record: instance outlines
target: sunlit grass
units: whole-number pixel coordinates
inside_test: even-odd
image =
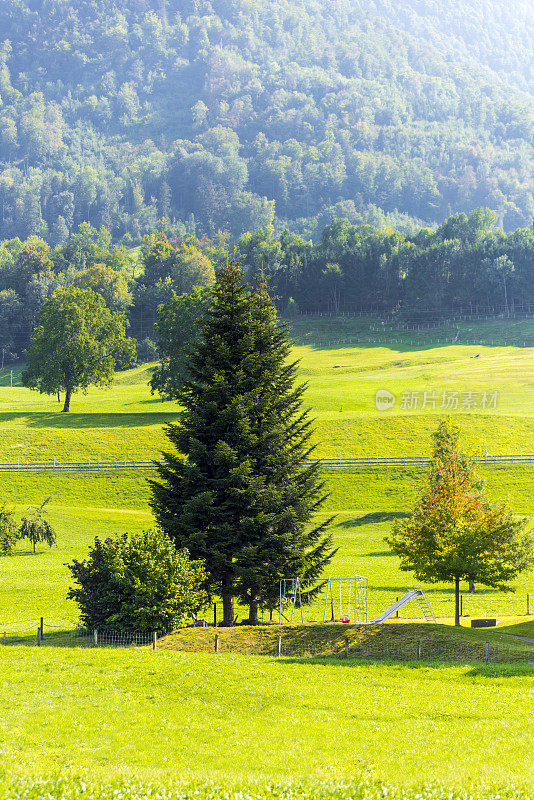
[[[83,558],[94,537],[145,529],[154,524],[149,507],[150,492],[147,483],[148,473],[109,472],[100,474],[42,473],[26,475],[6,474],[1,476],[3,500],[16,507],[20,515],[29,503],[39,503],[50,495],[49,513],[58,535],[57,546],[51,549],[44,547],[34,556],[30,548],[19,543],[15,556],[0,558],[0,633],[35,633],[40,617],[44,615],[46,628],[51,630],[73,627],[77,620],[77,609],[66,598],[70,575],[65,564],[73,558]],[[372,618],[386,608],[413,583],[412,574],[400,572],[398,559],[390,553],[384,541],[394,521],[409,511],[425,473],[418,471],[389,470],[369,471],[341,470],[325,473],[326,489],[330,493],[322,513],[335,516],[332,528],[337,553],[326,573],[344,578],[363,573],[370,580],[369,613]],[[534,497],[531,490],[534,466],[481,469],[493,499],[510,498],[511,506],[518,514],[534,515]],[[517,616],[526,613],[526,593],[531,593],[531,607],[534,614],[534,576],[526,575],[517,580],[517,593],[508,595],[478,587],[476,595],[464,595],[464,613],[473,616]],[[450,619],[453,615],[452,586],[426,586],[435,616]],[[420,616],[419,606],[414,603],[401,610],[401,619]]]
[[[79,775],[94,781],[122,778],[154,782],[160,786],[179,781],[252,782],[310,782],[321,780],[356,783],[365,777],[407,787],[435,781],[459,788],[479,784],[534,788],[531,707],[534,697],[534,670],[524,666],[502,669],[495,665],[468,667],[361,664],[350,660],[300,662],[245,656],[142,651],[76,650],[10,647],[1,650],[0,725],[1,761],[11,772],[41,777],[46,774]]]
[[[306,399],[316,420],[317,455],[327,457],[428,454],[431,431],[436,427],[444,392],[458,392],[459,408],[454,413],[462,425],[465,445],[475,453],[534,453],[534,347],[467,345],[429,345],[423,335],[420,346],[408,345],[392,331],[390,344],[330,345],[308,344],[302,321],[297,321],[298,340],[292,355],[300,360],[299,376],[308,383]],[[8,372],[0,376],[0,460],[12,462],[38,460],[144,460],[156,457],[166,445],[163,424],[177,419],[177,405],[151,396],[148,386],[152,367],[145,365],[117,374],[114,385],[108,389],[90,389],[87,395],[74,395],[70,414],[62,414],[56,399],[20,387],[20,369],[15,371],[15,385],[12,389]],[[360,320],[313,320],[307,320],[311,342],[326,335],[347,334],[347,327],[360,325]],[[396,395],[396,405],[389,412],[376,411],[375,393],[384,388]],[[483,393],[499,392],[496,409],[482,410]],[[404,393],[417,395],[417,406],[410,409],[401,408]],[[422,408],[425,392],[436,392],[436,408]],[[478,405],[475,409],[461,408],[467,392],[473,392]],[[491,323],[501,336],[521,323]]]

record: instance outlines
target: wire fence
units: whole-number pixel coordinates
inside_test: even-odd
[[[154,647],[157,641],[157,632],[148,632],[96,630],[77,629],[51,632],[46,630],[41,624],[37,629],[37,633],[35,639],[28,642],[38,646],[49,644],[53,646],[76,647],[150,647]],[[8,641],[6,636],[4,643]]]
[[[14,462],[0,463],[0,472],[33,472],[37,471],[58,472],[77,472],[79,471],[88,472],[136,470],[151,470],[155,469],[155,460],[149,460],[138,461],[138,460],[119,459],[112,461],[94,461],[90,460],[86,461],[65,462],[54,459],[50,461],[40,462]]]
[[[10,462],[0,463],[0,472],[18,472],[22,473],[37,472],[86,472],[154,470],[157,462],[153,460],[137,460],[119,459],[112,461],[96,461],[92,460],[67,462],[54,459],[49,461],[37,462]],[[325,470],[344,468],[368,469],[399,468],[422,469],[427,467],[431,460],[429,456],[406,455],[398,456],[377,456],[361,457],[350,457],[320,458],[306,464],[317,463]],[[471,460],[479,465],[492,466],[520,465],[534,464],[534,454],[523,453],[515,454],[498,454],[494,455],[488,453],[484,455],[475,457]]]
[[[470,663],[479,662],[505,664],[513,663],[534,664],[534,645],[516,638],[513,644],[491,642],[439,641],[397,636],[390,638],[383,635],[364,637],[361,642],[351,640],[350,636],[333,638],[328,636],[317,639],[304,636],[307,626],[297,629],[297,636],[287,632],[276,634],[274,625],[271,631],[257,632],[261,635],[247,638],[233,636],[211,630],[201,637],[183,637],[179,640],[159,638],[155,632],[99,631],[76,630],[43,637],[39,630],[34,641],[23,643],[38,646],[87,648],[138,648],[179,652],[200,652],[217,654],[236,653],[282,658],[330,658],[404,662],[455,662]],[[12,644],[4,638],[3,645]]]

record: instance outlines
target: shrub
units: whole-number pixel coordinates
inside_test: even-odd
[[[126,534],[101,541],[97,537],[86,561],[74,561],[68,565],[77,586],[69,589],[67,596],[79,605],[82,623],[89,629],[169,632],[202,607],[208,599],[202,587],[206,579],[203,562],[190,560],[186,549],[177,551],[167,535],[158,529],[132,535]]]
[[[14,512],[8,509],[4,505],[0,507],[0,555],[11,555],[16,541],[18,537],[17,532],[17,528],[14,517]]]

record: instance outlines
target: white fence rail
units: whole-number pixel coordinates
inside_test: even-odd
[[[151,460],[143,461],[125,460],[105,461],[85,461],[65,462],[54,460],[43,462],[22,462],[0,463],[0,472],[34,472],[39,471],[56,472],[86,472],[140,470],[154,470],[156,462]],[[353,468],[425,468],[430,462],[430,458],[426,456],[377,456],[369,457],[316,459],[320,466],[326,469]],[[534,464],[534,454],[510,454],[494,455],[486,454],[472,459],[476,463],[489,466]]]

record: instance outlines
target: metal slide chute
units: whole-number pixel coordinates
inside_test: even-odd
[[[383,612],[376,618],[368,621],[368,624],[378,624],[382,623],[396,614],[396,612],[409,602],[415,599],[419,605],[427,622],[431,621],[436,622],[435,617],[422,589],[418,587],[412,587],[404,596]]]

